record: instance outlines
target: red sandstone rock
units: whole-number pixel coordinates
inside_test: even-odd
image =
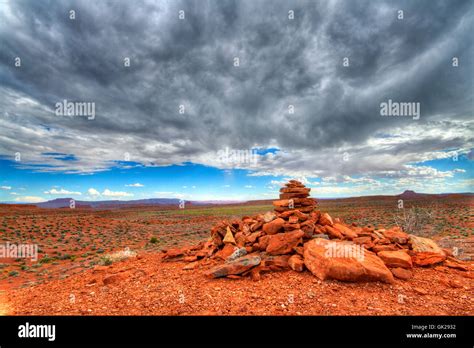
[[[411,245],[412,249],[416,252],[431,252],[438,253],[442,255],[445,255],[441,248],[434,241],[430,239],[413,235],[408,235],[409,237],[409,242]]]
[[[299,219],[298,216],[294,215],[290,216],[289,215],[288,222],[288,223],[293,224],[297,224],[299,223]]]
[[[408,234],[402,231],[399,227],[396,226],[392,228],[384,231],[381,233],[385,236],[384,237],[390,240],[390,242],[394,243],[405,244],[408,242],[409,236]]]
[[[409,243],[413,251],[412,256],[413,263],[418,266],[428,266],[436,264],[442,262],[446,260],[446,255],[442,249],[432,240],[427,238],[420,237],[412,235],[409,235]]]
[[[294,223],[285,223],[283,226],[284,231],[291,231],[300,229],[300,224]]]
[[[261,237],[260,237],[258,241],[259,250],[266,250],[267,247],[269,243],[271,236],[272,235],[266,235]]]
[[[402,268],[396,267],[398,268],[394,268],[390,269],[392,273],[395,277],[403,280],[407,280],[413,277],[413,275],[412,271],[404,268]]]
[[[298,246],[294,248],[295,252],[300,255],[303,256],[304,251],[304,247],[302,246]]]
[[[250,226],[250,230],[251,232],[255,232],[256,231],[262,227],[264,222],[263,223],[263,219],[262,221],[258,221],[254,223]]]
[[[301,229],[304,233],[304,237],[308,239],[309,239],[313,236],[315,229],[315,224],[310,220],[308,220],[300,224],[300,227]]]
[[[382,251],[377,254],[388,267],[401,268],[405,268],[409,269],[413,267],[411,257],[404,251]]]
[[[188,248],[175,248],[167,250],[163,257],[163,259],[168,259],[180,257],[184,256],[188,252]]]
[[[285,220],[281,218],[276,218],[276,219],[268,223],[264,224],[262,229],[266,234],[271,235],[275,234],[281,231],[285,222]]]
[[[216,266],[209,270],[204,273],[204,275],[211,278],[225,277],[229,275],[237,275],[243,273],[256,266],[260,264],[261,260],[260,256],[252,255],[247,255],[235,260],[231,262]]]
[[[264,223],[268,223],[276,219],[277,218],[276,213],[268,211],[270,212],[266,212],[263,216],[263,221]]]
[[[261,272],[260,266],[259,266],[252,268],[250,272],[251,279],[254,281],[259,281],[261,278],[260,272]]]
[[[320,216],[319,220],[319,224],[324,226],[326,225],[333,226],[333,221],[331,217],[328,213],[324,213]]]
[[[302,222],[308,220],[308,217],[309,215],[300,211],[301,210],[294,210],[293,215],[297,216],[300,222]]]
[[[237,246],[230,244],[225,244],[225,246],[219,251],[215,254],[216,258],[220,258],[219,259],[225,260],[232,255],[235,251],[239,249]]]
[[[434,265],[442,262],[446,260],[446,256],[438,253],[430,252],[417,252],[412,255],[412,260],[414,265],[423,267],[428,266]]]
[[[276,256],[267,256],[263,262],[265,268],[269,270],[278,271],[288,269],[289,267],[288,260],[289,262],[290,255],[278,255]]]
[[[282,199],[284,200],[277,200],[273,201],[273,205],[277,207],[289,207],[292,202],[293,202],[294,205],[294,200],[286,199]]]
[[[398,250],[397,247],[394,246],[390,244],[388,245],[375,245],[372,247],[372,251],[376,253],[378,253],[382,251],[394,251]]]
[[[353,242],[357,244],[364,244],[371,243],[372,240],[370,236],[364,236],[362,237],[358,237],[353,239]]]
[[[304,262],[303,258],[299,255],[295,254],[290,257],[288,261],[288,264],[291,269],[298,272],[302,272],[304,269]]]
[[[357,233],[356,233],[350,228],[340,223],[335,223],[333,227],[343,234],[346,238],[351,240],[355,238],[357,238]]]
[[[317,223],[318,223],[321,216],[321,212],[319,211],[313,211],[309,213],[309,218],[312,222],[316,224]]]
[[[197,262],[192,262],[183,267],[183,270],[193,270],[199,267],[199,262],[195,261]]]
[[[302,187],[301,188],[295,187],[293,188],[281,188],[280,191],[282,193],[300,193],[309,195],[311,189],[310,188],[306,188]]]
[[[258,238],[263,235],[263,232],[261,231],[257,232],[254,232],[250,234],[250,235],[246,237],[246,243],[254,244],[257,239]]]
[[[328,225],[327,225],[323,227],[323,233],[327,234],[331,239],[343,239],[343,237],[342,233],[338,230]]]
[[[281,193],[279,196],[280,199],[288,199],[301,198],[305,198],[309,195],[306,193]]]
[[[393,275],[380,258],[368,251],[364,253],[363,258],[347,257],[331,257],[327,255],[328,248],[331,248],[330,243],[342,243],[321,239],[314,239],[304,244],[304,264],[315,276],[322,280],[329,279],[335,279],[343,281],[350,281],[354,282],[365,281],[380,281],[390,283],[394,282]]]
[[[390,244],[390,240],[386,238],[380,238],[372,236],[374,239],[375,237],[374,242],[374,243],[378,245],[388,245]]]
[[[244,246],[247,239],[243,232],[239,232],[235,234],[235,239],[237,246],[242,247]]]
[[[267,247],[266,252],[271,255],[277,255],[286,254],[290,253],[293,249],[295,247],[300,243],[302,238],[305,234],[300,230],[295,230],[295,231],[283,233],[279,233],[271,236]]]
[[[451,268],[463,271],[469,271],[469,267],[467,265],[463,264],[458,260],[452,257],[448,257],[448,260],[445,261],[444,265],[450,268]]]

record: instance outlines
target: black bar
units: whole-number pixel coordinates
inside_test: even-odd
[[[50,346],[69,344],[86,344],[113,345],[124,344],[134,346],[146,344],[183,344],[195,346],[201,344],[206,345],[215,344],[222,345],[234,343],[271,344],[293,345],[306,343],[331,345],[346,344],[401,345],[432,346],[443,345],[472,347],[474,322],[473,317],[424,316],[402,317],[347,316],[341,317],[189,317],[101,317],[88,316],[84,317],[62,316],[15,316],[13,317],[0,317],[0,347],[6,348],[18,345]],[[51,342],[46,338],[18,338],[19,326],[27,323],[36,325],[55,324],[55,340]],[[408,338],[406,334],[431,334],[455,334],[456,337],[429,338]],[[417,325],[418,329],[411,326]]]

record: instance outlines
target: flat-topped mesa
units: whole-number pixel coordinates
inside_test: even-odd
[[[317,203],[315,199],[309,197],[311,189],[306,187],[300,182],[296,180],[291,180],[283,186],[280,190],[280,200],[273,201],[274,210],[279,213],[291,210],[298,210],[304,213],[308,213],[312,212],[315,208]]]

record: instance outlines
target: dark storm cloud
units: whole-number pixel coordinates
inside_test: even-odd
[[[0,31],[0,77],[3,94],[0,100],[5,124],[0,151],[5,155],[18,149],[31,154],[52,151],[75,154],[86,168],[106,166],[104,160],[120,160],[123,152],[134,153],[138,162],[164,164],[184,161],[207,162],[207,154],[225,147],[278,146],[288,151],[302,151],[306,153],[294,165],[311,168],[321,164],[310,156],[315,151],[338,152],[341,147],[363,147],[368,158],[384,150],[367,148],[362,145],[377,132],[391,133],[395,129],[412,126],[413,120],[404,118],[387,119],[379,115],[379,104],[386,100],[420,102],[421,118],[418,127],[431,127],[432,122],[445,121],[467,122],[472,115],[473,42],[470,38],[474,13],[472,1],[319,1],[136,1],[33,1],[18,0],[2,4]],[[410,146],[397,145],[385,150],[390,155],[401,154],[413,159],[415,155],[467,144],[463,135],[444,138],[431,134],[427,139],[411,139]],[[96,102],[97,117],[93,120],[54,116],[54,103],[63,100]],[[22,68],[15,68],[13,64],[16,56],[22,59]],[[340,167],[346,174],[357,171],[358,165],[350,168]],[[291,171],[293,161],[286,160],[281,166]],[[459,57],[459,67],[452,68],[452,57]],[[58,132],[44,131],[39,125],[48,125]],[[122,61],[130,56],[131,67],[125,68]],[[76,10],[76,20],[69,20],[70,9]],[[397,10],[404,10],[404,20],[397,19]],[[296,114],[288,114],[288,104],[294,105]],[[240,67],[233,67],[234,56],[240,58]],[[294,10],[295,20],[288,20],[288,10]],[[180,104],[186,107],[185,115],[177,113]],[[186,18],[180,21],[177,13],[184,9]],[[350,66],[343,67],[343,57],[349,58]],[[19,107],[17,100],[32,100]]]

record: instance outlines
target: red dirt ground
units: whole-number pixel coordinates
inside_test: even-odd
[[[248,278],[234,279],[207,279],[201,273],[213,264],[212,260],[200,270],[183,270],[184,262],[160,262],[161,254],[147,254],[116,263],[108,267],[100,266],[86,272],[32,287],[17,290],[8,294],[10,314],[19,315],[474,315],[474,299],[472,292],[474,284],[473,273],[452,269],[442,266],[427,269],[415,268],[413,278],[407,281],[396,280],[393,285],[378,283],[344,283],[336,281],[320,281],[308,272],[299,273],[291,271],[276,272],[264,274],[259,282],[255,282]],[[116,281],[105,286],[102,280],[115,273]]]

